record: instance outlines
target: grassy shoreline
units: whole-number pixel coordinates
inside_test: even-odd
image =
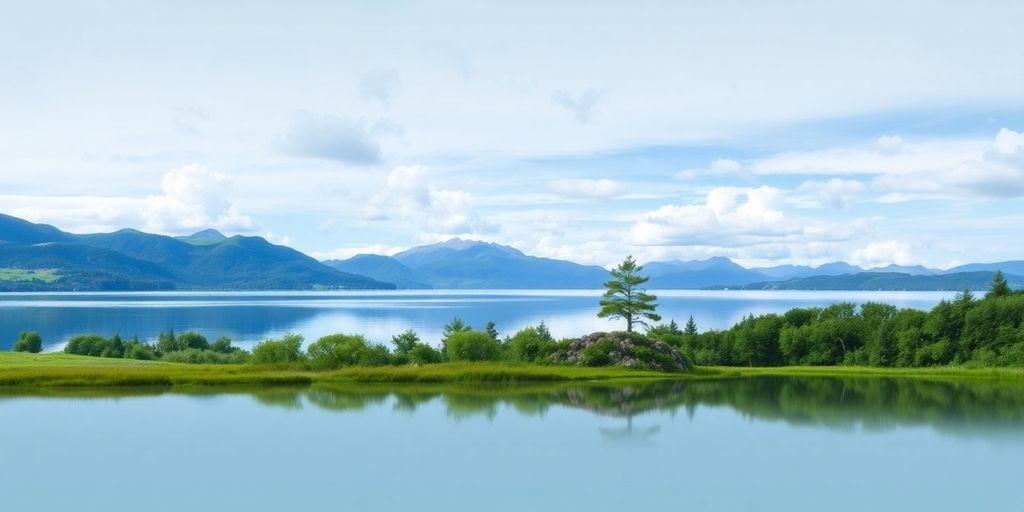
[[[97,388],[158,387],[173,388],[198,387],[239,387],[306,386],[316,384],[510,384],[572,382],[621,382],[675,379],[694,380],[748,378],[771,376],[918,378],[936,380],[1024,380],[1024,368],[997,368],[979,369],[951,367],[897,369],[856,367],[703,367],[686,374],[676,374],[620,368],[594,368],[486,363],[453,363],[418,366],[356,367],[324,372],[317,372],[299,369],[250,365],[201,365],[88,357],[58,353],[46,354],[0,353],[0,389],[35,388],[47,387],[60,388],[90,387]]]

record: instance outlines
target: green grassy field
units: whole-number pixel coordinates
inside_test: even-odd
[[[687,374],[674,374],[618,368],[591,368],[560,366],[539,366],[496,363],[452,363],[420,366],[386,367],[358,367],[326,372],[315,372],[303,369],[246,365],[199,365],[78,356],[60,353],[37,354],[0,352],[0,388],[34,387],[123,387],[154,386],[174,387],[203,386],[261,386],[368,383],[420,383],[439,384],[484,383],[504,384],[517,383],[628,381],[674,379],[704,380],[769,376],[869,377],[955,379],[1024,380],[1024,369],[974,369],[954,367],[915,369],[889,369],[854,367],[784,367],[762,368],[717,367],[697,368]]]
[[[60,353],[36,354],[0,352],[0,387],[65,386],[138,386],[301,385],[316,383],[376,382],[381,383],[548,382],[626,380],[680,378],[680,375],[618,368],[591,368],[514,365],[495,363],[457,363],[410,367],[351,368],[327,372],[314,372],[302,369],[267,367],[251,365],[198,365],[78,356]]]
[[[49,269],[31,270],[12,268],[0,268],[0,281],[39,281],[47,283],[51,283],[57,281],[60,277],[56,270]]]

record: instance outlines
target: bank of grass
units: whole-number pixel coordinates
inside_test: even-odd
[[[706,376],[718,378],[743,378],[763,376],[798,377],[875,377],[898,378],[919,378],[933,380],[1024,380],[1024,368],[978,368],[958,366],[945,366],[918,368],[884,368],[853,366],[782,366],[780,367],[703,367]]]
[[[0,281],[20,281],[25,282],[38,281],[46,283],[52,283],[58,280],[60,277],[56,270],[48,269],[30,270],[15,268],[0,268]]]
[[[0,388],[80,387],[84,388],[125,387],[247,387],[369,384],[505,384],[646,381],[668,379],[704,380],[772,376],[920,378],[936,380],[1024,380],[1024,368],[991,368],[981,369],[958,367],[914,368],[899,369],[854,367],[711,367],[695,368],[688,374],[676,374],[620,368],[525,365],[501,363],[451,363],[417,366],[356,367],[318,373],[301,367],[275,367],[252,365],[201,365],[79,356],[60,353],[39,354],[0,352]]]
[[[314,372],[303,368],[248,365],[200,365],[104,358],[53,353],[35,354],[0,352],[0,387],[116,387],[163,386],[167,387],[307,385],[315,383],[475,383],[560,382],[642,380],[678,378],[682,375],[620,368],[590,368],[555,366],[517,365],[497,363],[453,363],[418,366],[390,367],[358,367],[325,372]]]

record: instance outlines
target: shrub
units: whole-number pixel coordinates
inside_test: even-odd
[[[507,346],[507,353],[510,360],[522,362],[537,362],[545,359],[555,350],[556,344],[546,330],[542,330],[537,327],[527,327],[516,333],[513,337],[509,339]]]
[[[308,347],[307,351],[311,365],[314,369],[332,369],[360,364],[362,353],[368,349],[368,344],[364,337],[360,335],[335,334],[322,337]]]
[[[301,350],[303,339],[302,335],[292,334],[287,334],[280,339],[268,339],[258,344],[253,348],[250,362],[254,364],[278,364],[299,362],[305,359]]]
[[[141,343],[136,340],[126,343],[123,357],[127,359],[146,360],[154,360],[157,358],[156,353],[153,347],[149,345]]]
[[[214,343],[210,344],[208,350],[219,353],[226,354],[240,352],[243,350],[239,347],[232,346],[232,340],[225,336],[220,336]]]
[[[179,347],[178,350],[194,349],[205,350],[209,348],[208,340],[202,335],[193,331],[186,331],[178,336],[176,345]]]
[[[97,357],[101,356],[104,350],[110,347],[110,341],[98,335],[79,335],[71,338],[65,347],[64,352],[71,354],[93,356]]]
[[[38,333],[33,331],[34,332],[21,332],[18,339],[14,344],[13,351],[20,352],[39,353],[42,349],[42,341],[41,337]]]
[[[500,343],[490,337],[487,333],[476,331],[462,331],[453,333],[447,338],[446,349],[448,360],[453,361],[493,361],[499,358],[501,348]]]
[[[249,354],[241,350],[230,353],[223,353],[193,348],[188,348],[183,350],[166,353],[161,357],[162,361],[179,363],[198,364],[241,364],[247,362],[249,358]]]
[[[413,346],[408,353],[408,363],[420,365],[440,363],[442,360],[442,353],[430,345],[420,343]]]

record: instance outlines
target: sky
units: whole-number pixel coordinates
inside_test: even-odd
[[[530,254],[608,266],[630,253],[642,261],[729,257],[745,265],[816,264],[841,260],[867,266],[922,264],[940,268],[1024,257],[1024,1],[688,2],[425,2],[42,1],[8,4],[0,17],[0,211],[74,232],[111,231],[126,227],[175,236],[213,227],[229,234],[261,235],[323,259],[366,253],[392,254],[408,247],[459,237],[512,245]]]

